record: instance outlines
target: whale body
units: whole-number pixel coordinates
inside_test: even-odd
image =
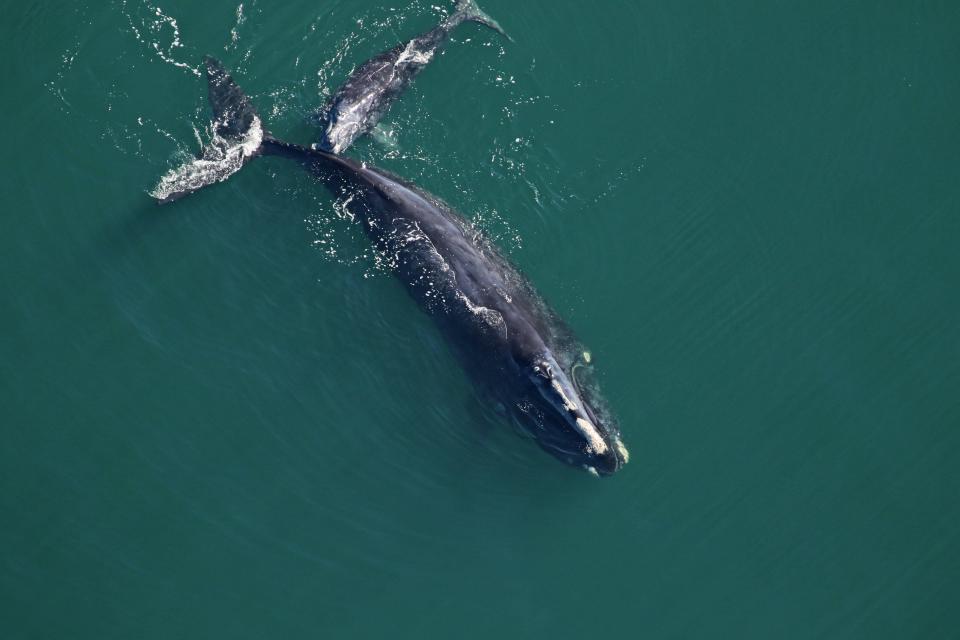
[[[447,339],[468,374],[498,406],[503,407],[514,422],[546,451],[561,460],[601,476],[614,473],[629,461],[618,426],[594,384],[584,378],[591,368],[591,358],[570,329],[537,293],[532,285],[498,249],[442,200],[404,179],[383,170],[332,153],[277,140],[265,130],[254,107],[220,63],[209,57],[206,64],[216,132],[240,151],[237,167],[260,155],[283,157],[296,162],[347,204],[394,273]],[[167,189],[159,201],[170,202],[207,185],[188,183],[179,188]]]

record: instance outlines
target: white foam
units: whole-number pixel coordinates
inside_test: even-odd
[[[150,195],[159,200],[163,200],[175,194],[193,191],[215,183],[224,181],[241,169],[247,159],[256,154],[262,143],[263,137],[263,129],[260,119],[254,115],[250,128],[239,141],[231,142],[213,133],[210,145],[205,147],[203,157],[181,165],[170,171],[162,177]]]
[[[502,314],[495,310],[481,305],[474,304],[466,294],[458,290],[457,295],[465,304],[470,312],[492,328],[502,332],[505,339],[507,336],[507,328]]]
[[[143,2],[142,7],[148,11],[152,18],[139,18],[140,28],[135,24],[133,15],[127,10],[127,0],[122,0],[122,11],[127,18],[131,29],[137,40],[148,45],[160,59],[169,64],[189,72],[198,77],[202,77],[202,74],[198,68],[174,58],[175,50],[185,48],[181,38],[180,26],[175,18],[165,13],[160,7],[152,6],[147,2]],[[166,45],[161,44],[162,33],[166,30],[171,31],[171,41]],[[151,40],[156,36],[158,40]]]
[[[402,52],[396,61],[394,66],[399,66],[411,62],[423,65],[428,64],[434,55],[434,50],[423,51],[416,49],[416,40],[411,40]]]
[[[244,8],[243,3],[240,3],[236,10],[236,22],[230,33],[231,41],[231,45],[235,46],[238,44],[240,37],[240,29],[246,21],[246,17],[244,14]],[[230,50],[230,45],[226,45],[225,50]]]

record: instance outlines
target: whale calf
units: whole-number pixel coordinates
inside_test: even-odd
[[[628,461],[628,452],[621,440],[619,428],[594,384],[583,377],[591,367],[591,357],[556,313],[545,303],[525,277],[489,242],[444,202],[411,183],[385,171],[326,151],[308,148],[275,139],[265,129],[254,107],[219,61],[209,57],[205,61],[216,132],[238,149],[237,167],[260,155],[277,156],[295,161],[346,202],[395,275],[444,334],[467,373],[540,447],[560,460],[598,475],[612,475]],[[210,184],[186,182],[178,187],[169,184],[154,196],[167,203]]]
[[[373,128],[405,89],[439,52],[457,26],[467,21],[477,22],[506,35],[498,23],[483,12],[473,0],[459,0],[453,13],[432,29],[368,60],[355,70],[322,110],[326,120],[326,127],[317,146],[323,150],[338,154],[350,147],[356,139]]]

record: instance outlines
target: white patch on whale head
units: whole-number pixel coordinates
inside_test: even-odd
[[[557,380],[552,380],[552,387],[561,398],[564,404],[564,408],[568,411],[574,412],[578,410],[578,406],[566,396],[563,389]]]
[[[578,416],[576,423],[580,432],[588,441],[588,451],[598,454],[607,453],[608,447],[595,426],[588,420]]]
[[[630,455],[628,450],[619,437],[615,438],[615,446],[622,459],[624,464],[629,463]]]

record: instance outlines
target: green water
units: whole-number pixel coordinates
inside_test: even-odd
[[[33,638],[937,638],[960,638],[960,251],[960,9],[955,2],[605,2],[481,0],[517,42],[468,24],[386,119],[386,133],[350,153],[403,175],[449,201],[498,241],[590,346],[633,458],[621,473],[601,481],[556,463],[484,408],[437,332],[393,278],[378,271],[358,227],[338,217],[331,196],[282,160],[259,160],[229,182],[168,207],[156,208],[145,193],[195,142],[207,118],[204,83],[189,70],[208,52],[222,57],[280,136],[305,143],[315,139],[307,117],[357,63],[440,19],[429,1],[258,1],[163,2],[27,1],[3,6],[4,154],[0,191],[0,638]]]

